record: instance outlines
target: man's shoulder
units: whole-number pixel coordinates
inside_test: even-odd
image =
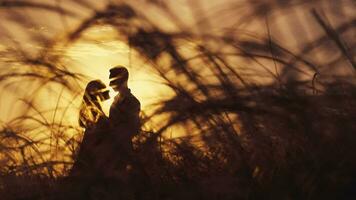
[[[140,101],[132,94],[131,94],[127,96],[125,100],[125,104],[128,105],[126,106],[133,110],[138,110],[142,109],[140,108],[141,106]]]
[[[124,98],[120,98],[120,96],[116,96],[113,103],[112,103],[111,107],[112,109],[119,108],[122,106],[125,107],[136,107],[140,108],[141,105],[139,100],[131,93],[128,93]]]
[[[134,96],[131,92],[127,97],[132,101],[136,103],[140,104],[140,102],[136,96]]]

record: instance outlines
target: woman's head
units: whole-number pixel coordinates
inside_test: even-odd
[[[109,99],[109,92],[110,91],[106,90],[106,85],[100,80],[93,80],[88,83],[85,89],[84,100],[88,102],[97,101],[101,101]]]
[[[101,101],[109,99],[109,90],[107,90],[105,85],[102,81],[98,80],[93,80],[88,83],[85,89],[85,91],[79,113],[79,123],[81,127],[87,128],[91,126],[96,125],[95,124],[101,116],[105,116],[105,115],[102,110],[101,105]]]

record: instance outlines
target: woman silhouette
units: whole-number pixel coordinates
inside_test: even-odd
[[[84,136],[74,163],[69,176],[85,177],[90,176],[95,176],[96,169],[95,167],[97,166],[96,162],[98,155],[96,150],[102,141],[106,131],[106,129],[108,126],[108,119],[105,115],[102,109],[101,102],[110,98],[109,96],[109,92],[106,88],[105,84],[99,80],[93,80],[88,83],[86,87],[82,102],[79,113],[79,125],[85,129]]]
[[[105,100],[109,99],[109,92],[106,88],[105,84],[102,81],[98,80],[93,80],[88,83],[86,87],[79,113],[79,125],[85,129],[89,129],[93,128],[100,119],[105,116],[101,106],[101,102]]]

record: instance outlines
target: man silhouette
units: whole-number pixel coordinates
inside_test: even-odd
[[[109,116],[109,120],[111,129],[111,133],[113,137],[116,148],[120,151],[118,156],[119,156],[123,159],[119,159],[124,162],[128,160],[121,160],[124,159],[129,159],[129,157],[132,152],[132,138],[139,133],[141,124],[140,123],[139,112],[140,114],[140,103],[138,99],[133,95],[128,87],[128,81],[129,75],[128,71],[125,67],[120,66],[110,69],[110,85],[114,91],[120,92],[115,98],[110,108]]]

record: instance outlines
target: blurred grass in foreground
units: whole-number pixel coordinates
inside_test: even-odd
[[[355,17],[350,10],[355,7],[352,1],[296,1],[227,1],[211,12],[203,12],[204,4],[194,3],[188,6],[191,10],[194,22],[182,20],[173,3],[158,1],[150,1],[143,4],[116,2],[108,3],[99,10],[89,2],[71,3],[92,14],[81,18],[71,8],[38,3],[2,1],[0,9],[10,9],[9,16],[24,27],[33,27],[37,19],[30,20],[16,10],[30,8],[57,14],[64,19],[75,19],[80,22],[77,27],[71,27],[62,38],[50,38],[44,33],[28,34],[29,38],[41,46],[39,51],[28,51],[18,43],[1,51],[2,58],[0,79],[3,89],[26,80],[32,84],[30,98],[22,98],[22,115],[2,125],[0,144],[0,195],[5,199],[47,199],[56,192],[62,176],[66,175],[71,166],[83,132],[77,127],[63,122],[72,103],[82,92],[78,87],[85,76],[71,71],[71,67],[66,65],[66,58],[55,47],[60,44],[62,50],[81,39],[88,29],[109,26],[117,31],[116,39],[127,43],[132,51],[132,62],[145,63],[151,67],[173,93],[171,97],[154,105],[155,109],[152,113],[143,115],[143,121],[148,124],[160,115],[166,118],[156,127],[144,126],[145,131],[135,140],[137,166],[149,177],[147,199],[347,199],[355,196],[355,175],[356,163],[354,156],[356,146],[355,73]],[[39,108],[42,100],[38,94],[43,88],[57,90],[59,86],[68,96],[68,106],[57,105],[48,111]],[[185,134],[185,138],[170,139],[170,131],[179,130]],[[141,188],[134,183],[126,187]],[[159,21],[162,16],[166,23]],[[123,193],[132,191],[126,188]],[[218,21],[222,27],[216,27]],[[106,195],[110,198],[110,189]]]

